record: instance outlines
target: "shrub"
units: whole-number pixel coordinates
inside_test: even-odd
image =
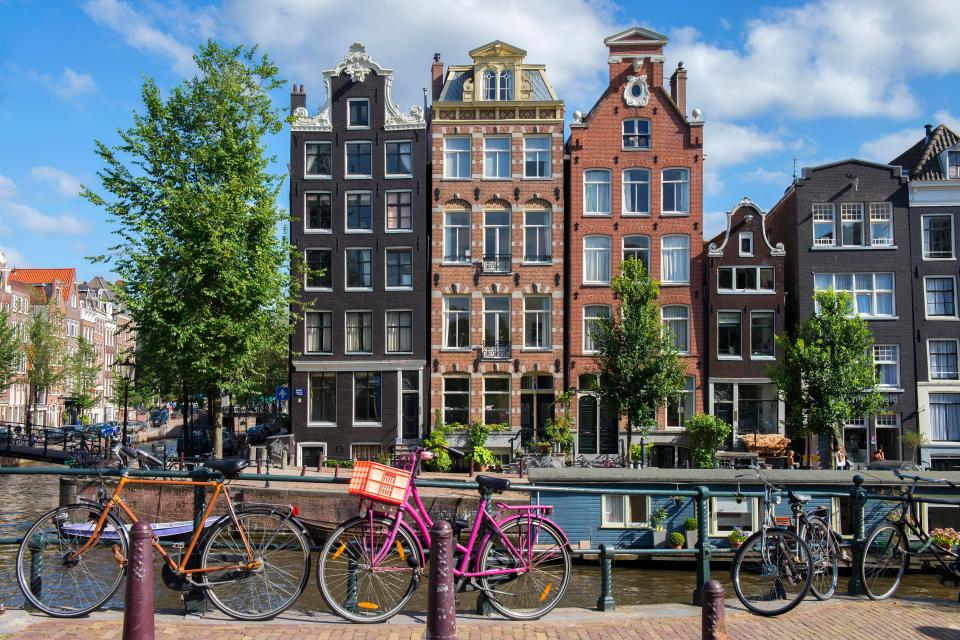
[[[663,524],[668,517],[667,509],[661,505],[655,510],[651,516],[650,521],[654,529],[660,530],[663,528]]]
[[[952,528],[936,528],[931,532],[930,536],[934,544],[949,550],[955,546],[960,544],[960,532],[959,532]]]
[[[434,458],[424,462],[424,466],[430,470],[445,472],[449,471],[452,467],[452,461],[447,450],[443,448],[447,446],[447,438],[452,429],[444,423],[441,409],[436,409],[434,413],[434,423],[430,432],[423,440],[424,448],[434,452]]]
[[[690,517],[685,520],[684,525],[684,529],[687,531],[694,531],[698,529],[698,522],[696,518]]]
[[[691,444],[691,456],[693,464],[698,468],[712,468],[714,455],[718,444],[724,442],[732,431],[732,427],[723,420],[706,414],[697,414],[686,421],[685,425]]]
[[[676,531],[671,533],[668,539],[671,546],[675,547],[683,545],[685,542],[685,536],[679,532]]]
[[[728,541],[732,544],[741,544],[747,539],[747,535],[738,527],[731,531],[728,535]]]
[[[573,450],[574,436],[572,429],[574,421],[570,413],[570,406],[573,396],[573,390],[567,390],[557,396],[554,405],[556,416],[547,419],[544,429],[545,435],[550,442],[558,443],[563,453],[569,453]]]
[[[465,459],[473,462],[475,466],[480,467],[493,465],[496,461],[491,451],[485,448],[485,444],[491,432],[508,430],[509,426],[505,423],[493,424],[487,424],[476,421],[466,428],[466,436],[467,452]]]

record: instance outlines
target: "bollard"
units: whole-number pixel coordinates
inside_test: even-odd
[[[708,526],[709,520],[709,501],[710,495],[709,488],[704,486],[697,486],[697,507],[698,537],[696,558],[697,562],[697,584],[693,596],[693,604],[702,604],[702,593],[706,583],[710,581],[710,547]]]
[[[262,447],[256,449],[256,456],[257,474],[260,475],[263,473],[263,456],[264,450]]]
[[[599,552],[601,575],[601,591],[600,596],[597,602],[597,610],[607,612],[616,610],[616,604],[612,595],[612,564],[614,552],[614,547],[608,547],[604,544],[599,544]]]
[[[346,586],[347,594],[344,605],[347,610],[353,612],[357,611],[358,595],[358,588],[357,575],[358,565],[354,554],[351,550],[348,554],[347,571],[347,582]],[[358,553],[356,557],[360,557]]]
[[[456,595],[454,590],[453,535],[450,523],[440,519],[431,529],[432,546],[429,571],[427,625],[425,636],[425,640],[455,640],[457,636],[456,627]]]
[[[77,482],[75,478],[71,477],[59,477],[59,506],[61,507],[76,503],[77,501]]]
[[[865,593],[861,582],[860,569],[863,559],[865,537],[864,524],[864,509],[866,502],[866,492],[862,486],[864,478],[858,474],[853,477],[854,486],[851,490],[851,496],[853,503],[853,528],[854,538],[852,546],[853,554],[850,578],[847,593],[851,596],[859,596]]]
[[[153,535],[150,525],[141,519],[133,525],[130,531],[130,547],[128,555],[123,624],[123,640],[154,640],[154,601],[153,578]]]
[[[301,471],[300,476],[303,477],[306,475],[307,466],[304,464],[302,467]]]
[[[495,612],[485,591],[480,591],[477,597],[475,614],[482,616],[489,617],[493,616]]]
[[[702,619],[701,626],[702,640],[728,640],[725,624],[725,612],[724,589],[720,582],[711,579],[704,586],[702,593]]]
[[[518,466],[518,477],[522,479],[524,476],[524,470],[523,457],[522,455],[519,459]]]
[[[29,589],[34,596],[40,597],[42,592],[43,554],[47,543],[46,536],[43,532],[39,532],[30,537],[28,544],[28,548],[30,552],[30,568]],[[28,607],[32,609],[28,602],[24,604]]]
[[[338,479],[339,473],[339,464],[335,463],[334,466],[334,476],[333,476],[335,480]]]

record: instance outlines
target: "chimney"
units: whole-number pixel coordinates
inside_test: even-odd
[[[431,70],[432,74],[432,96],[434,101],[438,101],[443,85],[444,66],[441,60],[441,53],[435,53],[434,56]]]
[[[925,144],[929,142],[932,136],[933,125],[929,124],[924,124],[925,132]]]
[[[298,85],[294,83],[290,96],[290,106],[291,114],[299,107],[306,107],[306,97],[303,84]]]
[[[686,96],[686,71],[681,60],[678,64],[677,68],[670,79],[670,89],[672,98],[681,113],[686,116],[685,102]]]

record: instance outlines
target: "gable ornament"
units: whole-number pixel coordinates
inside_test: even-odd
[[[644,74],[637,76],[628,76],[627,82],[623,93],[624,102],[629,106],[638,107],[642,107],[648,104],[650,96],[646,75]]]

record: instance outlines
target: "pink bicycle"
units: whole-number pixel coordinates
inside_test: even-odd
[[[327,539],[318,557],[317,580],[323,599],[332,610],[346,620],[364,623],[383,622],[397,613],[411,598],[420,582],[431,543],[429,530],[433,523],[416,489],[416,479],[422,461],[432,458],[431,451],[414,450],[409,471],[368,463],[356,471],[351,483],[351,493],[362,495],[366,511],[338,527]],[[509,479],[484,476],[476,476],[481,499],[476,518],[472,525],[458,518],[452,523],[455,534],[469,527],[470,535],[466,545],[455,544],[454,572],[458,593],[470,588],[484,592],[493,608],[510,619],[529,620],[543,616],[559,603],[567,587],[571,571],[571,547],[562,529],[547,517],[553,506],[493,504],[496,513],[491,513],[491,495],[510,489]],[[405,520],[406,515],[413,521],[413,526]]]

